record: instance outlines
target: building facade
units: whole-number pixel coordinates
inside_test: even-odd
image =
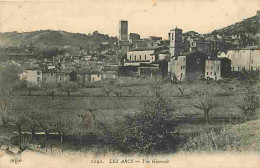
[[[160,51],[163,49],[160,47],[147,47],[143,48],[139,48],[133,49],[127,52],[126,60],[124,62],[124,66],[130,66],[130,65],[134,66],[138,66],[142,63],[146,63],[147,64],[151,63],[155,61],[155,53]]]
[[[136,33],[130,33],[129,36],[129,40],[136,41],[136,40],[140,40],[140,35]]]
[[[260,70],[260,49],[253,48],[255,49],[243,49],[229,50],[225,52],[221,52],[219,55],[219,57],[223,57],[227,58],[231,60],[231,70],[234,71],[239,71],[246,70],[244,71],[255,70]]]
[[[205,73],[205,78],[208,79],[212,79],[217,80],[225,78],[229,76],[231,72],[231,60],[227,58],[213,58],[206,60]]]
[[[182,81],[187,80],[191,81],[200,78],[204,78],[205,72],[205,62],[207,58],[207,55],[201,52],[194,52],[189,54],[173,57],[172,56],[170,61],[168,64],[168,72],[172,80]]]
[[[44,71],[42,74],[43,78],[42,83],[45,84],[52,84],[57,85],[59,83],[67,83],[65,82],[70,81],[70,73],[63,72],[49,71]]]
[[[20,75],[19,73],[19,77],[21,81],[25,81],[27,82],[27,86],[33,85],[38,86],[40,87],[42,82],[42,71],[38,70],[27,70],[23,71]]]

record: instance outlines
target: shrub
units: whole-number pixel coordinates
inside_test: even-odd
[[[239,147],[241,144],[241,137],[237,135],[238,134],[234,131],[229,129],[219,129],[215,128],[214,130],[213,128],[208,130],[207,130],[203,133],[200,134],[196,136],[190,137],[187,141],[187,143],[180,148],[180,150],[189,151],[193,151],[197,150],[202,151],[224,151]]]
[[[160,87],[156,85],[151,87],[154,94],[153,98],[149,97],[149,99],[146,98],[141,100],[142,107],[135,114],[131,115],[126,115],[123,122],[117,122],[115,123],[117,127],[112,133],[116,140],[116,144],[122,152],[135,152],[148,153],[173,151],[175,145],[174,136],[173,132],[174,132],[176,124],[173,119],[173,110],[170,103],[166,99],[161,96],[161,91]]]
[[[257,118],[257,110],[258,110],[260,105],[259,101],[259,97],[256,95],[256,91],[251,87],[247,87],[245,96],[243,100],[238,106],[242,111],[244,116],[244,118],[247,122],[247,120],[252,120]]]

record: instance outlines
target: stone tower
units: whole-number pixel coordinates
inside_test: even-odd
[[[180,29],[176,27],[175,29],[170,30],[169,36],[170,44],[170,51],[171,57],[180,55],[181,54],[182,46],[182,29]]]
[[[128,21],[124,20],[120,20],[119,25],[119,40],[123,41],[127,41],[128,39]]]

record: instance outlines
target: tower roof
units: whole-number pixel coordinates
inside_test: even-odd
[[[170,31],[181,30],[182,32],[182,29],[178,28],[177,29],[177,25],[176,28],[171,29]]]

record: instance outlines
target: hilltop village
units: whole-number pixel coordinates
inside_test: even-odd
[[[80,47],[72,52],[68,52],[68,50],[50,50],[50,57],[40,58],[31,57],[26,60],[10,60],[1,62],[1,68],[11,64],[22,67],[22,71],[18,74],[21,81],[26,81],[28,85],[33,85],[40,86],[44,84],[54,84],[65,83],[69,81],[77,82],[83,85],[87,83],[94,83],[100,81],[105,81],[112,82],[119,78],[147,78],[151,77],[160,79],[164,79],[176,82],[181,81],[190,81],[198,79],[218,80],[226,78],[237,78],[244,71],[256,71],[260,69],[259,33],[254,36],[255,41],[248,35],[244,37],[242,34],[232,34],[228,35],[218,34],[200,34],[191,30],[183,34],[183,29],[176,27],[168,31],[168,40],[163,40],[162,37],[152,36],[148,38],[141,38],[138,33],[128,33],[128,21],[122,19],[119,23],[119,30],[118,39],[109,42],[105,40],[99,43],[98,47],[94,45],[85,47]],[[35,48],[33,43],[22,46],[1,47],[1,54],[12,56],[35,55]],[[93,36],[101,35],[97,32],[94,32]],[[64,46],[63,48],[70,48],[70,46]],[[258,10],[257,17],[260,15]]]

